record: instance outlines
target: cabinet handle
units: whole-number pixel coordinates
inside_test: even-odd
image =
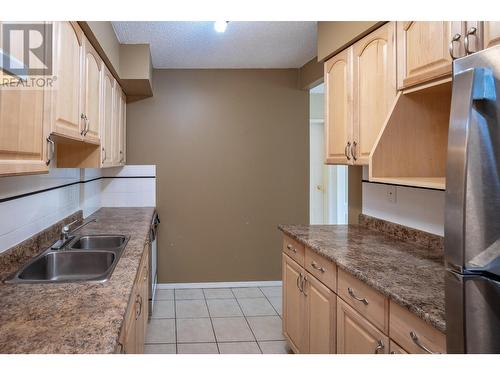
[[[104,147],[102,148],[103,154],[102,164],[103,162],[104,164],[104,162],[106,159],[106,151]]]
[[[419,339],[417,335],[414,331],[410,331],[410,336],[412,340],[418,347],[424,351],[429,354],[442,354],[438,352],[434,352],[429,349],[419,341]]]
[[[140,304],[139,305],[139,310],[136,314],[136,321],[142,313],[142,296],[138,295],[137,295],[136,299],[136,303]]]
[[[308,294],[305,291],[306,284],[308,280],[306,274],[303,278],[302,285],[302,292],[307,298]]]
[[[47,167],[50,164],[54,156],[55,148],[55,144],[53,140],[49,137],[46,138],[47,143],[48,141],[49,146],[47,151],[48,157],[46,163]],[[50,149],[50,153],[49,151]]]
[[[348,294],[353,298],[358,301],[362,302],[364,305],[368,305],[368,300],[365,298],[361,298],[356,296],[353,291],[352,288],[348,287],[347,290],[348,290]]]
[[[84,126],[83,131],[82,129],[80,133],[83,137],[85,135],[86,127],[86,118],[87,118],[85,114],[83,113],[82,112],[80,117],[84,122]]]
[[[122,343],[118,343],[119,350],[119,354],[124,354],[124,345]]]
[[[453,51],[454,43],[459,41],[461,37],[461,34],[457,33],[458,34],[455,34],[450,42],[449,47],[449,51],[450,55],[453,60],[457,58],[456,56],[455,58]]]
[[[317,270],[323,273],[326,271],[323,267],[318,266],[316,262],[312,261],[311,264],[312,267]]]
[[[379,354],[379,351],[384,349],[385,347],[385,346],[382,340],[378,340],[378,344],[375,349],[374,354]]]
[[[288,244],[287,247],[287,249],[292,251],[294,253],[298,252],[297,251],[292,245]]]
[[[121,156],[119,163],[121,163],[119,164],[123,163],[123,158],[124,160],[123,156],[123,152],[121,149],[120,152],[119,152]]]
[[[302,273],[300,273],[297,277],[296,282],[297,288],[302,292],[301,286],[302,284]]]
[[[357,159],[356,155],[357,153],[357,142],[355,141],[353,141],[352,146],[350,149],[351,154],[354,161],[358,160]]]
[[[464,43],[465,51],[467,55],[476,52],[469,49],[469,37],[473,35],[476,36],[477,28],[475,27],[471,27],[467,32],[465,37],[464,38]]]
[[[345,147],[344,153],[348,161],[349,160],[352,158],[349,155],[350,150],[351,146],[351,145],[350,141],[348,141]]]

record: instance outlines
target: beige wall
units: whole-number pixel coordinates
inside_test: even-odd
[[[299,70],[299,88],[306,90],[316,86],[323,81],[324,71],[322,62],[318,62],[316,57],[311,60],[302,66]]]
[[[157,164],[157,205],[162,221],[160,229],[159,282],[187,282],[281,280],[281,236],[276,227],[278,223],[308,223],[308,93],[297,88],[298,70],[154,70],[154,97],[127,105],[127,164]]]
[[[323,21],[318,23],[317,47],[318,61],[322,61],[326,58],[334,54],[373,30],[375,28],[380,26],[384,22],[366,21]]]

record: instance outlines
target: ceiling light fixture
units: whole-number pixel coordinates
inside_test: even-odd
[[[223,33],[226,31],[229,21],[215,21],[214,23],[214,27],[215,31],[219,33]]]

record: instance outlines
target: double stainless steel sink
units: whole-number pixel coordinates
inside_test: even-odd
[[[87,235],[77,237],[73,240],[65,247],[59,250],[48,249],[25,265],[13,275],[4,282],[8,283],[53,283],[86,281],[103,282],[107,281],[110,277],[128,241],[128,237],[121,235]]]

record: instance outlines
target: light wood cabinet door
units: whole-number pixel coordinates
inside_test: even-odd
[[[353,49],[351,47],[336,55],[326,62],[324,75],[325,85],[325,118],[326,164],[352,164],[352,159],[350,155],[349,147],[352,143],[352,89],[353,85],[352,76],[352,57]]]
[[[0,82],[0,176],[24,174],[44,173],[48,171],[47,158],[47,138],[49,134],[48,123],[44,117],[44,91],[40,89],[34,90],[4,86]],[[19,79],[0,70],[0,79],[5,79],[9,82],[19,82]],[[2,25],[0,21],[0,51],[3,45]]]
[[[120,108],[121,112],[120,117],[120,123],[118,135],[119,143],[119,165],[125,165],[126,161],[126,99],[125,95],[122,90]]]
[[[103,69],[103,77],[102,100],[101,145],[101,158],[103,167],[108,167],[113,166],[112,160],[113,152],[113,146],[114,126],[113,119],[114,111],[113,104],[115,88],[116,83],[114,78],[105,66]]]
[[[87,38],[83,38],[84,63],[83,88],[83,100],[82,105],[84,117],[84,122],[83,137],[86,142],[99,143],[100,141],[101,115],[102,112],[101,107],[101,85],[103,62]]]
[[[353,46],[354,105],[353,136],[351,151],[354,164],[363,165],[368,165],[370,153],[380,132],[392,106],[396,95],[396,63],[395,32],[395,22],[389,22],[371,33]]]
[[[383,334],[364,318],[341,299],[337,297],[337,354],[387,354],[389,350],[389,340],[387,336]]]
[[[54,22],[53,27],[53,70],[56,78],[55,87],[51,92],[51,131],[55,134],[79,140],[81,139],[81,132],[83,129],[83,120],[81,117],[81,100],[83,49],[83,33],[76,22],[63,21],[65,22]]]
[[[122,107],[123,103],[121,99],[122,97],[122,90],[118,83],[117,85],[116,83],[114,92],[113,109],[113,127],[112,150],[112,165],[119,165],[121,157],[120,152],[121,143],[120,136],[121,132],[120,128],[121,128],[123,112]]]
[[[119,347],[119,352],[125,354],[138,354],[136,319],[137,305],[137,290],[135,285],[133,291],[132,298],[129,304],[128,310],[126,316],[125,327],[120,340]]]
[[[301,289],[302,278],[304,274],[304,270],[287,255],[283,254],[282,268],[283,276],[283,328],[284,334],[288,339],[290,345],[295,353],[300,353],[304,352],[305,333],[305,303],[304,296]]]
[[[389,353],[392,354],[408,354],[408,352],[407,352],[393,341],[391,339],[390,342],[390,349]]]
[[[483,48],[488,48],[500,44],[500,22],[485,21],[481,24],[483,24]]]
[[[310,274],[306,272],[304,288],[306,304],[306,348],[305,352],[313,354],[328,354],[336,352],[335,343],[336,343],[335,336],[336,326],[335,328],[336,305],[335,294]]]
[[[453,43],[453,56],[458,57],[464,55],[463,41],[465,29],[465,23],[444,21],[440,22],[434,21],[430,22],[426,21],[412,21],[410,22],[397,22],[398,84],[399,89],[405,88],[433,80],[445,77],[451,75],[452,62],[452,58],[449,50],[449,46],[455,34],[460,34],[460,40]]]

